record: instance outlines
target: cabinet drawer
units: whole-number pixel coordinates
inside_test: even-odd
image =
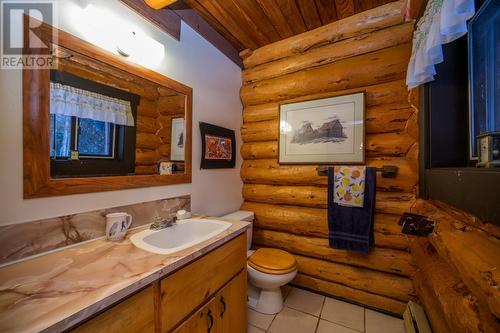
[[[194,262],[165,278],[161,282],[161,296],[160,319],[162,332],[169,332],[180,322],[196,309],[199,305],[203,304],[208,300],[223,286],[229,281],[239,272],[246,267],[246,235],[244,234],[216,249]]]
[[[101,332],[112,333],[133,333],[137,332],[152,333],[155,331],[154,326],[154,287],[150,286],[109,309],[72,330],[70,332],[81,333],[97,333]]]

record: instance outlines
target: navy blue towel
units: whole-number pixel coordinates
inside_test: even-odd
[[[366,167],[364,207],[348,207],[337,205],[334,201],[334,168],[328,168],[328,214],[329,236],[329,245],[333,248],[350,250],[360,252],[368,253],[370,248],[374,243],[374,224],[376,185],[376,169],[372,167]]]

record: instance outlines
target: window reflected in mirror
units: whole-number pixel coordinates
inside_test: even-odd
[[[79,152],[79,157],[96,158],[115,158],[116,139],[115,135],[116,125],[112,123],[83,118],[76,116],[68,116],[60,114],[50,114],[51,130],[51,145],[50,150],[52,159],[63,158],[70,159],[70,151],[74,149]]]

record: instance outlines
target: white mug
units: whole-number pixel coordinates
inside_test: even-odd
[[[121,240],[125,237],[126,233],[132,222],[132,216],[127,213],[112,213],[106,215],[106,235],[108,240],[116,241]]]

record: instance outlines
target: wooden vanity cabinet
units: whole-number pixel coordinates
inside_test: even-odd
[[[194,333],[198,332],[223,333],[242,333],[247,331],[247,311],[246,298],[247,288],[246,265],[246,235],[243,234],[198,259],[121,302],[75,328],[70,332],[85,333],[133,333],[137,332],[146,333]]]

